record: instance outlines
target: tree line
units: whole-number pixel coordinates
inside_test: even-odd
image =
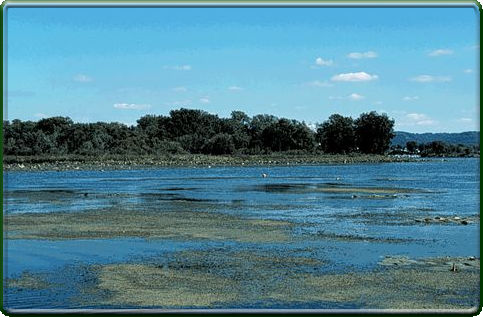
[[[16,120],[3,122],[3,150],[5,155],[63,155],[67,154],[88,155],[117,154],[133,154],[137,155],[154,154],[200,153],[216,155],[231,154],[264,154],[287,151],[306,153],[349,153],[356,152],[372,154],[383,154],[388,151],[393,133],[394,120],[389,119],[386,114],[379,114],[375,112],[363,113],[356,119],[336,114],[330,116],[328,120],[318,125],[316,131],[311,130],[305,122],[263,114],[251,117],[240,111],[234,111],[229,118],[221,118],[216,115],[200,110],[182,108],[170,111],[169,116],[157,115],[146,115],[137,120],[137,124],[133,126],[117,123],[98,122],[94,123],[74,123],[69,117],[54,117],[42,119],[36,122]]]
[[[458,144],[453,144],[442,141],[435,141],[424,143],[419,143],[415,141],[410,141],[406,142],[406,146],[404,148],[401,146],[395,146],[391,147],[390,154],[412,154],[419,155],[422,157],[458,157],[479,156],[480,152],[480,148],[479,144],[470,145]]]

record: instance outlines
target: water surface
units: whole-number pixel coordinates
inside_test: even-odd
[[[246,243],[231,241],[148,239],[129,237],[109,239],[75,240],[44,240],[4,239],[4,279],[18,277],[24,272],[51,274],[68,267],[123,262],[145,262],[152,258],[188,250],[246,250],[268,254],[287,254],[313,258],[325,262],[324,266],[316,268],[317,272],[328,273],[372,270],[377,267],[382,258],[389,255],[404,255],[414,258],[452,256],[479,256],[479,159],[452,159],[426,162],[311,166],[262,167],[167,168],[135,170],[88,171],[4,172],[4,214],[72,212],[82,217],[82,212],[95,209],[116,207],[132,210],[153,210],[157,212],[174,212],[182,210],[227,214],[243,218],[287,221],[294,224],[290,241],[281,243]],[[5,291],[7,308],[89,307],[84,304],[74,304],[75,292],[68,298],[58,292],[26,291],[11,290],[8,286]],[[415,220],[435,217],[471,219],[466,226],[457,222],[443,223],[424,223]],[[324,308],[355,307],[352,303],[325,304]],[[320,309],[320,302],[288,305]],[[271,305],[254,301],[243,306],[249,308]],[[74,278],[70,284],[65,282],[62,287],[76,289]],[[274,302],[273,307],[282,308],[284,303]],[[262,172],[269,175],[265,178],[261,177]]]

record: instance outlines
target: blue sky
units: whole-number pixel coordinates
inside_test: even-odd
[[[312,125],[322,122],[334,113],[356,117],[361,113],[371,111],[385,112],[396,121],[396,130],[415,132],[458,132],[479,129],[479,42],[478,37],[479,13],[473,8],[17,8],[7,8],[7,71],[8,99],[3,118],[29,120],[59,115],[71,117],[76,122],[114,121],[131,124],[145,114],[168,114],[170,110],[182,107],[201,109],[226,117],[234,110],[240,110],[252,115],[263,113],[302,120]]]

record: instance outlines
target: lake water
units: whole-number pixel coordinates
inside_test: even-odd
[[[286,243],[246,243],[231,241],[145,239],[128,237],[112,239],[55,240],[4,239],[4,279],[18,277],[24,272],[50,273],[76,266],[122,262],[186,250],[199,250],[223,247],[233,250],[252,249],[282,252],[302,250],[309,247],[314,251],[309,255],[329,263],[320,270],[335,272],[371,270],[387,255],[404,255],[415,258],[450,256],[479,256],[479,159],[436,160],[428,162],[309,166],[259,167],[167,168],[154,169],[91,171],[4,172],[4,214],[63,212],[81,213],[87,210],[114,206],[135,209],[173,210],[177,208],[216,213],[224,213],[244,218],[279,220],[295,223],[291,241]],[[68,298],[75,297],[76,279],[71,276],[72,281],[46,297],[40,292],[14,292],[7,287],[4,291],[6,307],[11,308],[76,308]],[[417,222],[422,219],[435,216],[449,218],[459,217],[473,219],[468,225]],[[261,177],[262,172],[269,175],[265,178]]]

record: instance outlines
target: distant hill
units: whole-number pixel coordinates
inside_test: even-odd
[[[428,143],[434,141],[443,141],[447,143],[456,144],[470,145],[479,144],[480,131],[472,131],[457,133],[421,133],[423,134],[404,132],[400,131],[396,131],[395,136],[392,140],[392,145],[399,145],[404,147],[408,141],[415,141],[418,143]]]

